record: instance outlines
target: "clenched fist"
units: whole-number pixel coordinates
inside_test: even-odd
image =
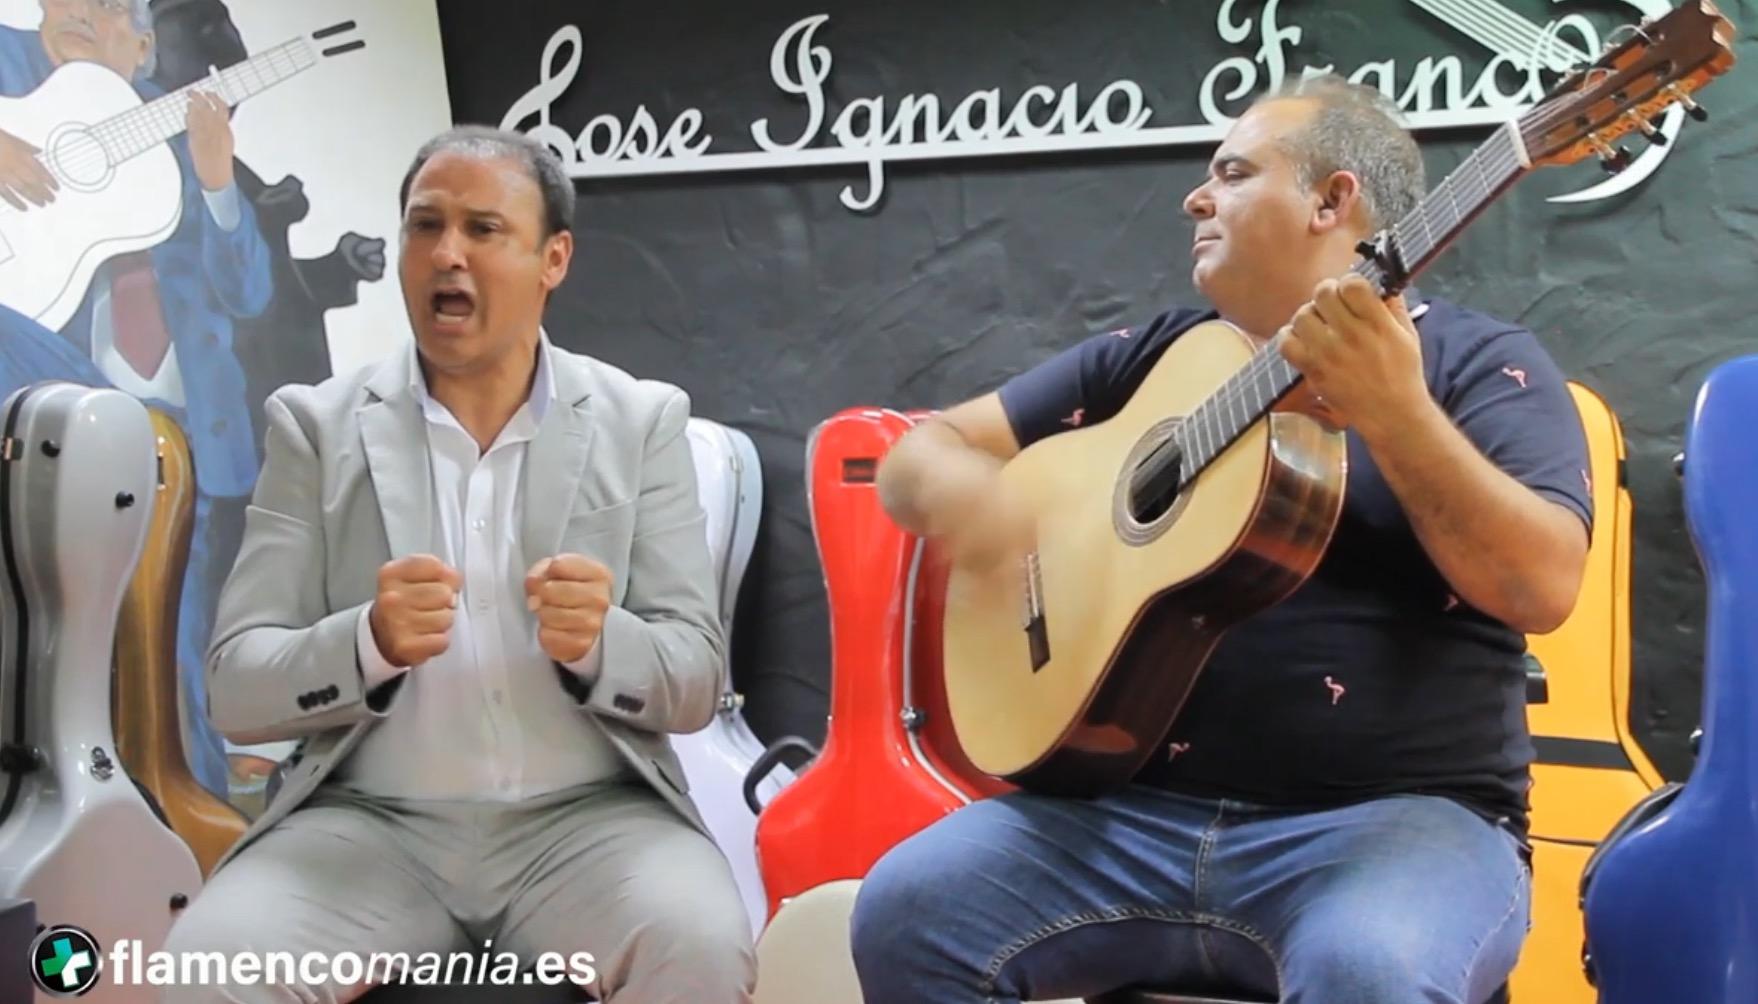
[[[585,657],[599,638],[610,603],[612,573],[604,564],[577,554],[566,554],[537,562],[526,575],[525,585],[529,608],[537,614],[539,647],[554,661],[567,664]]]
[[[381,654],[394,666],[401,667],[417,665],[446,651],[461,579],[459,573],[432,555],[413,555],[386,563],[378,572],[378,592],[369,616],[372,633]]]

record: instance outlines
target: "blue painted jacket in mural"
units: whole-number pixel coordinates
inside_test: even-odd
[[[221,227],[210,212],[194,169],[185,133],[170,140],[183,178],[182,216],[173,234],[152,250],[164,320],[177,354],[186,402],[182,424],[189,439],[201,493],[210,497],[248,496],[254,485],[258,462],[244,371],[233,349],[234,319],[259,315],[268,306],[273,292],[270,254],[248,199],[235,198],[240,220],[230,232]],[[23,97],[33,92],[54,70],[38,32],[0,26],[0,97]],[[90,359],[93,294],[89,294],[59,335]],[[8,310],[0,315],[11,319],[0,332],[9,353],[30,352],[29,341],[49,333]],[[148,101],[163,94],[152,82],[136,80],[133,87]],[[43,347],[44,355],[59,355],[58,347]]]

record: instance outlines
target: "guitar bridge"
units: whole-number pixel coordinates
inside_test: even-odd
[[[1050,655],[1044,612],[1041,567],[1037,552],[1033,551],[1024,558],[1024,605],[1022,621],[1022,628],[1026,633],[1033,673],[1037,672],[1049,661]]]

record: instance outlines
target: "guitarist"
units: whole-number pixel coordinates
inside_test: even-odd
[[[1414,209],[1426,189],[1420,152],[1378,93],[1328,76],[1261,100],[1237,121],[1183,207],[1194,222],[1193,283],[1213,309],[1169,309],[1144,326],[1089,338],[913,431],[886,458],[878,478],[885,507],[909,531],[941,537],[972,572],[1016,567],[1026,537],[1022,506],[1003,491],[997,468],[1031,442],[1114,415],[1180,332],[1217,316],[1256,336],[1285,336],[1281,352],[1307,379],[1297,395],[1347,429],[1349,463],[1345,510],[1322,564],[1294,595],[1224,635],[1152,764],[1122,793],[1085,801],[1018,793],[969,805],[896,847],[866,877],[852,923],[855,955],[866,1004],[975,1004],[1075,998],[1139,984],[1265,992],[1293,1004],[1481,1004],[1509,977],[1528,930],[1530,884],[1526,799],[1533,748],[1525,726],[1524,633],[1553,630],[1571,611],[1583,574],[1592,518],[1585,435],[1562,373],[1529,331],[1434,298],[1382,299],[1362,279],[1335,281],[1356,261],[1356,244]]]
[[[178,651],[191,768],[202,784],[223,799],[228,793],[223,743],[205,716],[203,661],[216,593],[231,555],[214,554],[210,519],[215,499],[244,499],[254,484],[258,461],[244,374],[233,347],[233,322],[263,313],[273,295],[269,253],[248,200],[241,197],[234,176],[234,137],[223,102],[201,93],[190,103],[187,134],[170,140],[183,177],[183,215],[171,236],[148,252],[114,257],[99,270],[84,304],[61,331],[53,332],[0,303],[0,396],[37,380],[62,379],[99,387],[114,387],[160,407],[177,419],[190,442],[198,482],[190,559],[180,601]],[[149,0],[40,0],[44,17],[37,32],[0,26],[0,97],[27,97],[64,63],[82,61],[100,63],[132,82],[145,101],[161,95],[150,81],[156,49]],[[58,188],[30,145],[0,128],[0,197],[8,213],[52,211]]]

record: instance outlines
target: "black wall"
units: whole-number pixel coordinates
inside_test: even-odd
[[[828,693],[829,644],[824,596],[803,497],[804,440],[813,425],[848,405],[941,406],[979,393],[1085,334],[1143,320],[1170,302],[1192,299],[1182,196],[1200,179],[1208,148],[1204,147],[889,165],[885,198],[875,213],[855,214],[837,201],[845,185],[866,191],[863,167],[581,182],[576,265],[549,311],[549,330],[560,344],[688,389],[698,414],[745,429],[762,450],[768,506],[740,617],[734,664],[753,726],[765,739],[788,732],[821,737]],[[1703,594],[1671,467],[1698,384],[1716,363],[1753,350],[1753,257],[1758,238],[1758,133],[1753,133],[1758,2],[1726,0],[1722,8],[1740,26],[1739,65],[1702,95],[1713,119],[1693,124],[1657,174],[1628,195],[1582,205],[1550,205],[1544,197],[1585,188],[1600,175],[1595,162],[1536,173],[1496,205],[1421,281],[1424,289],[1531,326],[1569,375],[1604,394],[1625,424],[1636,513],[1634,572],[1635,729],[1664,771],[1677,778],[1690,768],[1685,739],[1699,719]],[[1216,35],[1216,2],[1013,0],[984,3],[771,0],[489,4],[440,0],[442,31],[455,119],[495,124],[538,79],[539,56],[554,29],[572,22],[586,38],[579,79],[552,107],[552,122],[576,136],[594,115],[648,109],[663,127],[685,108],[701,108],[714,152],[754,150],[749,124],[768,117],[778,137],[793,139],[805,121],[803,105],[770,82],[769,54],[778,35],[800,17],[830,14],[816,40],[833,54],[827,122],[858,96],[936,93],[948,109],[970,91],[999,85],[1007,108],[1027,85],[1079,83],[1083,108],[1113,78],[1141,83],[1157,125],[1199,122],[1197,87],[1218,59],[1255,54],[1261,38],[1230,46]],[[1304,29],[1290,63],[1344,68],[1395,55],[1402,87],[1420,56],[1457,54],[1474,80],[1488,52],[1407,1],[1283,2],[1277,21]],[[1482,127],[1422,134],[1432,185],[1489,133]],[[1629,7],[1605,0],[1564,4],[1606,30],[1632,18]],[[1547,0],[1502,0],[1534,22],[1562,12]],[[1238,3],[1235,17],[1259,17],[1263,2]]]

